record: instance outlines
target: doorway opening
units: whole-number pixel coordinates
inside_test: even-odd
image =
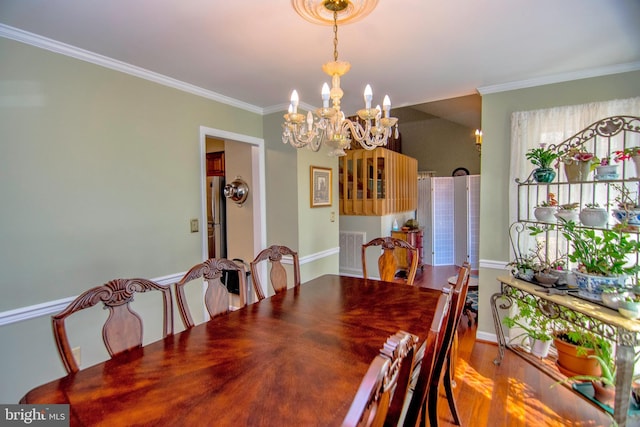
[[[200,131],[201,174],[201,224],[207,224],[207,233],[202,232],[202,260],[209,259],[210,245],[215,256],[233,259],[251,260],[266,244],[266,227],[264,140],[259,138],[201,126]],[[213,216],[213,193],[209,196],[210,183],[213,187],[215,175],[221,178],[227,183],[240,176],[250,185],[249,197],[241,207],[229,201],[217,209],[224,212],[226,239],[220,238],[220,246],[226,246],[226,252],[221,248],[216,252],[215,228],[211,240],[209,230],[209,219],[215,227]],[[224,165],[224,174],[221,168],[221,160]],[[208,153],[219,153],[214,155],[207,156]],[[211,159],[209,164],[207,157]]]

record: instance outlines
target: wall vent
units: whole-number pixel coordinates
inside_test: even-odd
[[[348,273],[361,275],[362,273],[361,249],[363,244],[366,243],[366,233],[364,232],[340,231],[339,236],[340,253],[339,260],[339,268],[341,273]]]

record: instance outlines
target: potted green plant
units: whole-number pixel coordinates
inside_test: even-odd
[[[627,318],[632,319],[636,319],[640,318],[640,296],[633,294],[627,294],[620,299],[618,303],[618,310],[620,314]]]
[[[559,161],[564,164],[565,175],[568,182],[575,182],[586,181],[592,169],[592,159],[594,158],[594,154],[586,152],[581,148],[573,147],[561,154],[560,153]]]
[[[539,221],[546,222],[553,222],[555,219],[555,214],[558,207],[558,203],[555,197],[555,193],[548,193],[547,199],[540,202],[534,209],[534,214],[535,218]]]
[[[611,163],[611,157],[604,157],[601,159],[599,159],[599,163],[595,169],[595,174],[594,179],[604,181],[607,180],[614,180],[619,178],[618,169],[618,165]]]
[[[529,340],[528,345],[531,353],[536,356],[542,358],[547,356],[553,339],[551,329],[551,320],[541,312],[532,296],[524,299],[515,299],[516,303],[517,311],[514,315],[503,318],[503,323],[509,328],[519,328],[524,332],[510,339],[513,341],[522,338],[520,344],[525,344],[525,340]]]
[[[609,216],[606,208],[602,207],[597,203],[587,203],[584,208],[580,211],[579,216],[580,222],[584,225],[590,227],[602,227],[607,224]]]
[[[603,287],[601,295],[603,304],[610,308],[614,310],[618,310],[619,302],[631,294],[626,288],[611,287]]]
[[[599,301],[601,300],[602,288],[607,286],[620,288],[625,286],[627,275],[632,275],[640,271],[640,265],[629,262],[627,256],[640,252],[640,242],[631,238],[628,233],[612,230],[598,230],[578,227],[572,220],[563,224],[561,232],[570,245],[572,251],[567,255],[570,261],[578,264],[578,268],[573,270],[579,290],[579,295],[584,298]]]
[[[595,349],[597,341],[595,335],[588,331],[568,324],[565,322],[556,320],[555,325],[556,330],[553,333],[553,344],[557,351],[557,360],[556,365],[559,371],[568,377],[579,375],[601,376],[601,369],[597,361],[588,357],[595,354]]]
[[[618,209],[612,209],[612,216],[621,223],[633,225],[637,226],[640,225],[640,205],[637,198],[637,192],[631,190],[625,185],[612,184],[611,186],[619,193],[614,199],[617,203]]]
[[[634,146],[632,147],[628,147],[622,150],[618,150],[613,153],[616,161],[622,161],[632,159],[635,165],[635,177],[640,176],[640,146]],[[630,173],[629,176],[633,176]]]
[[[579,219],[579,213],[578,211],[579,203],[566,203],[558,206],[558,210],[555,214],[556,218],[562,222],[573,221],[577,222]]]
[[[570,376],[559,382],[576,381],[591,381],[594,391],[594,398],[605,405],[612,407],[615,399],[616,368],[615,357],[612,344],[607,340],[600,337],[592,336],[594,352],[586,357],[595,361],[599,365],[600,373],[596,375],[584,374],[579,374]]]
[[[533,280],[534,274],[534,267],[535,263],[533,254],[529,252],[529,254],[521,256],[517,256],[514,260],[508,263],[507,266],[510,270],[512,275],[516,278],[529,281]]]
[[[557,159],[559,155],[557,151],[545,148],[545,144],[540,144],[541,147],[529,149],[525,154],[526,158],[535,166],[537,167],[533,172],[533,176],[536,181],[544,183],[552,182],[556,175],[555,171],[551,166],[552,162]]]
[[[548,256],[548,252],[545,247],[545,242],[540,240],[536,240],[536,247],[530,251],[533,256],[533,263],[534,277],[535,281],[544,286],[549,286],[554,284],[559,280],[561,275],[556,272],[563,270],[565,263],[563,254],[557,259],[550,259]]]

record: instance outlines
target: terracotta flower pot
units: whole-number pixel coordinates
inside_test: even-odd
[[[558,368],[561,372],[569,377],[579,375],[585,375],[601,377],[601,369],[597,359],[587,357],[596,353],[593,349],[586,349],[586,354],[578,354],[578,346],[567,342],[555,337],[553,341],[558,354],[557,364]]]
[[[610,407],[614,407],[615,395],[615,387],[609,385],[605,385],[598,381],[592,381],[592,385],[594,390],[594,398],[600,402]]]

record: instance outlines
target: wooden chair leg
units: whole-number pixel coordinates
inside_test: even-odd
[[[424,413],[424,410],[428,410],[429,420],[429,427],[438,427],[438,415],[437,411],[438,401],[438,391],[436,387],[436,390],[429,390],[428,395],[426,402],[426,408],[422,408]]]
[[[444,382],[444,386],[449,407],[455,424],[460,426],[460,421],[455,400],[453,394],[452,387],[453,389],[453,378],[451,358],[448,358],[446,371],[445,372]]]

